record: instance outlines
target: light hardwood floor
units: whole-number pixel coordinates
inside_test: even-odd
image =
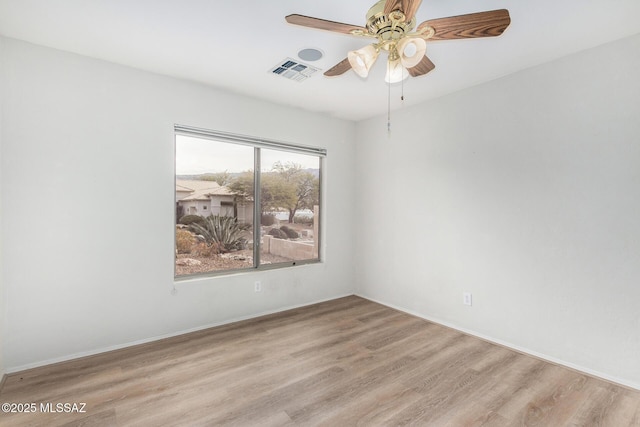
[[[86,403],[86,413],[0,413],[1,426],[202,426],[225,425],[248,426],[376,426],[380,425],[455,426],[640,426],[640,393],[551,364],[356,297],[350,297],[103,354],[9,375],[0,395],[0,402],[27,403],[58,403]]]

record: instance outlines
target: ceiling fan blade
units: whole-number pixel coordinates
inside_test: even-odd
[[[424,56],[420,62],[416,66],[407,69],[409,73],[412,77],[417,77],[426,74],[431,71],[436,67],[427,56]]]
[[[407,22],[411,20],[414,16],[421,4],[422,0],[387,0],[385,4],[384,13],[386,15],[396,10],[399,10],[404,13]]]
[[[443,40],[500,36],[511,22],[509,12],[505,9],[500,10],[489,11],[437,19],[429,20],[422,23],[416,29],[418,32],[428,26],[432,27],[436,33],[428,40]]]
[[[325,76],[336,76],[344,74],[344,73],[352,68],[348,58],[346,58],[340,62],[324,73]]]
[[[360,26],[331,21],[297,14],[293,14],[285,17],[285,19],[288,23],[312,28],[330,31],[350,35],[353,30],[367,32],[366,28]]]

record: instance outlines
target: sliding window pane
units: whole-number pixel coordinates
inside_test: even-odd
[[[254,148],[250,146],[226,143],[208,139],[180,135],[176,135],[176,169],[175,192],[176,214],[176,248],[175,271],[176,277],[254,267],[253,246]]]
[[[319,259],[320,173],[320,157],[316,156],[263,148],[260,152],[261,172],[260,184],[261,234],[260,264],[294,263],[300,261]]]

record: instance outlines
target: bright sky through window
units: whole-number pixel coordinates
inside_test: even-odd
[[[254,166],[251,157],[247,157],[247,151],[254,148],[244,145],[225,144],[225,149],[221,150],[217,147],[220,142],[180,135],[176,135],[176,175],[189,175],[209,173],[227,172],[234,173],[252,170]],[[283,164],[291,162],[301,165],[304,169],[309,168],[313,169],[318,167],[317,157],[300,155],[300,154],[277,150],[263,151],[262,158],[263,171],[270,171],[273,164],[279,161]]]

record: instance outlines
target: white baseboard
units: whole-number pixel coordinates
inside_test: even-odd
[[[41,361],[18,366],[7,368],[7,374],[10,374],[31,369],[81,358],[95,355],[151,342],[195,332],[202,330],[260,317],[267,315],[274,314],[290,310],[304,307],[353,295],[354,294],[345,294],[311,302],[292,306],[288,306],[276,309],[230,319],[224,321],[213,323],[171,333],[153,337],[101,348],[84,352],[76,353],[61,357]]]
[[[619,385],[638,391],[640,391],[640,384],[639,384],[619,378],[594,370],[562,360],[553,357],[527,348],[521,347],[505,341],[484,335],[472,330],[465,329],[442,320],[421,314],[408,309],[374,299],[360,293],[356,293],[357,296],[420,318],[458,331],[481,339],[488,342],[499,345],[518,352],[558,365]]]

